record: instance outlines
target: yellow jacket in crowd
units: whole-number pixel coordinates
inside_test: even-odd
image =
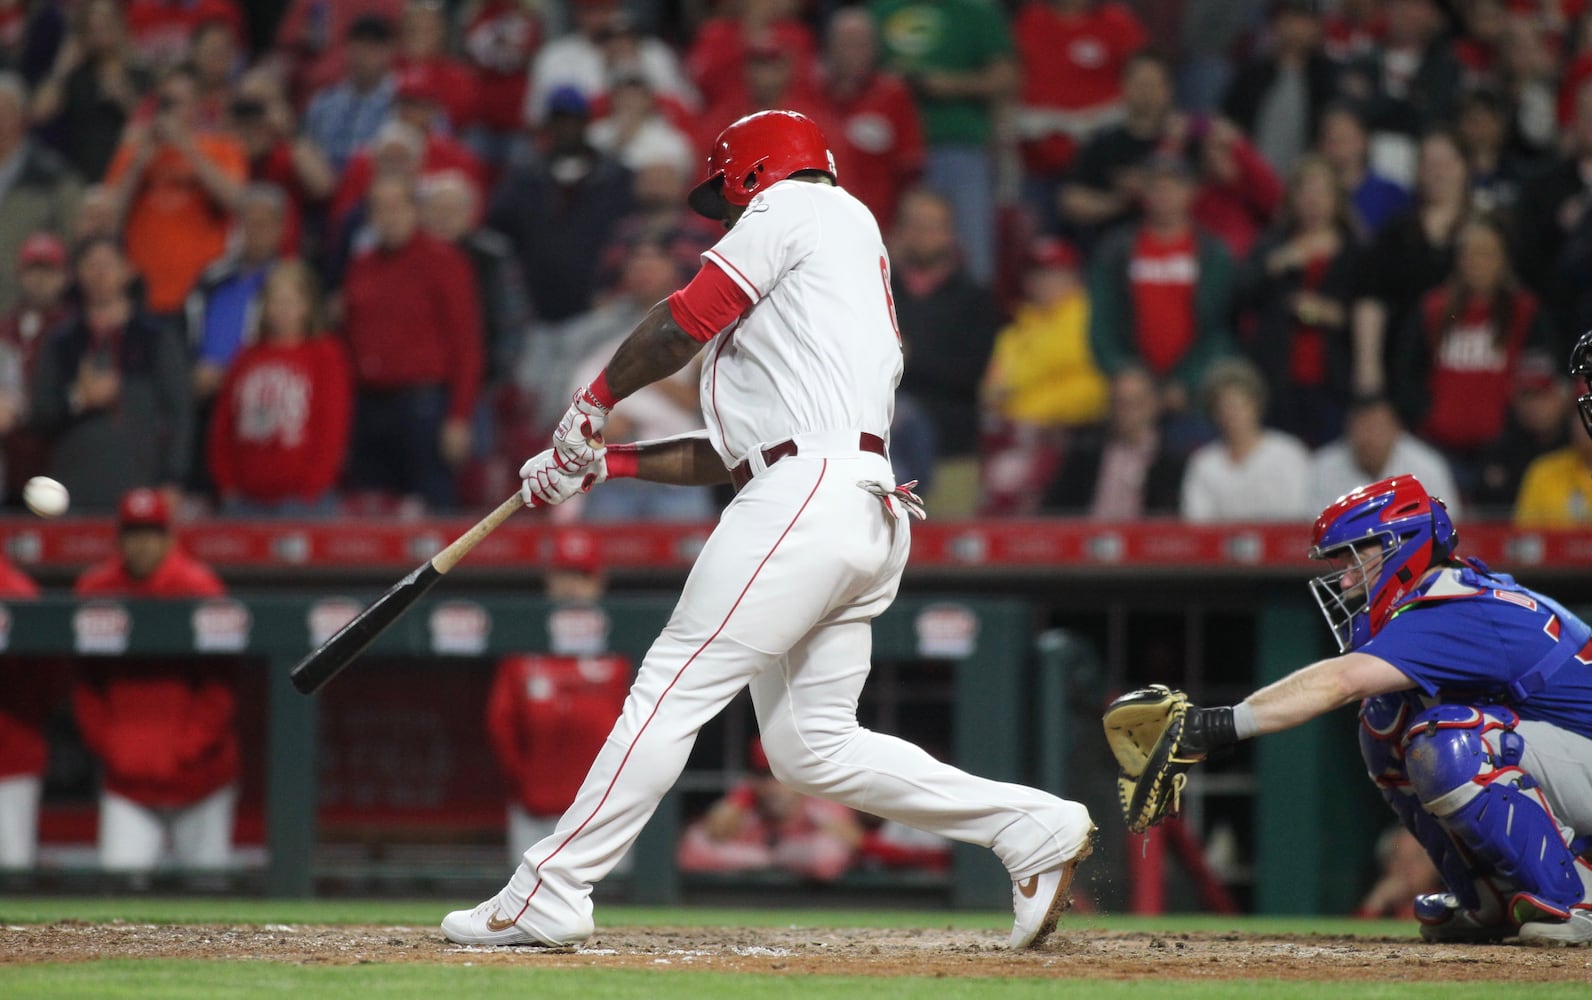
[[[1108,384],[1093,357],[1088,339],[1089,301],[1082,289],[1049,305],[1021,304],[1012,323],[998,334],[985,383],[986,400],[1004,417],[1016,422],[1045,426],[1090,424],[1102,420],[1106,412]]]
[[[1565,447],[1539,457],[1528,466],[1516,502],[1514,519],[1516,526],[1537,528],[1570,527],[1592,523],[1592,470],[1575,447]]]

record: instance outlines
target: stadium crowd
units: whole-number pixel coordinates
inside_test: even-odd
[[[1454,506],[1542,525],[1592,522],[1592,445],[1576,432],[1562,360],[1592,316],[1592,19],[1585,0],[703,0],[125,0],[0,0],[0,423],[8,501],[34,473],[60,478],[82,510],[111,511],[128,488],[157,487],[177,510],[256,516],[441,510],[500,498],[582,380],[649,305],[686,281],[719,230],[683,204],[718,130],[748,111],[781,106],[809,114],[829,135],[842,183],[874,210],[891,249],[893,293],[907,358],[891,441],[899,478],[922,480],[937,515],[1304,519],[1352,485],[1411,470]],[[609,427],[616,440],[700,427],[694,368],[627,401]],[[708,517],[713,496],[628,483],[593,493],[579,514],[592,519]]]

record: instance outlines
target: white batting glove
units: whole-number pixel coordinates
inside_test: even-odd
[[[605,450],[598,450],[594,461],[588,466],[570,469],[561,461],[553,449],[548,449],[524,463],[519,471],[522,482],[520,497],[527,507],[556,506],[606,480],[607,474]]]
[[[553,435],[553,450],[566,468],[590,465],[604,444],[602,434],[610,408],[603,405],[588,386],[575,391],[571,404],[561,419]]]

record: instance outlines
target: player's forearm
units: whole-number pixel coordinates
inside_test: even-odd
[[[697,433],[609,448],[609,461],[611,469],[621,449],[633,451],[635,464],[634,478],[672,485],[695,486],[713,485],[729,481],[729,474],[705,434]]]
[[[1252,715],[1255,736],[1286,730],[1318,716],[1369,697],[1413,688],[1414,682],[1385,659],[1361,652],[1352,652],[1309,665],[1254,693],[1242,703]]]
[[[622,399],[643,387],[675,373],[691,360],[703,345],[678,325],[666,300],[658,303],[651,309],[617,350],[605,370],[607,387],[615,400]]]

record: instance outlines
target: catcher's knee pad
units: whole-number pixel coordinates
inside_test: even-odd
[[[1382,790],[1406,788],[1408,783],[1405,771],[1402,740],[1410,721],[1421,709],[1410,694],[1402,692],[1367,698],[1360,707],[1358,736],[1360,750],[1370,778]]]
[[[1525,740],[1513,729],[1519,719],[1511,710],[1497,706],[1438,705],[1415,716],[1404,738],[1405,765],[1411,788],[1424,810],[1433,816],[1481,862],[1524,894],[1524,904],[1568,918],[1570,906],[1582,901],[1584,891],[1573,854],[1532,777],[1519,768]]]

